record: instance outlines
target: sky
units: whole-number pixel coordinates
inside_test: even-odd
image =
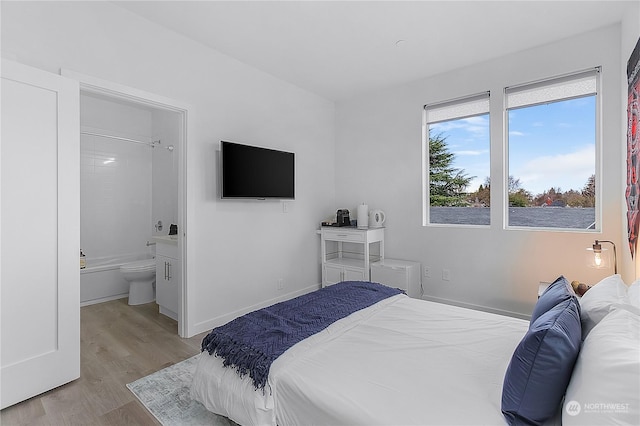
[[[581,98],[516,109],[508,112],[508,130],[509,134],[508,157],[508,174],[520,180],[521,187],[535,196],[553,187],[558,188],[565,192],[571,189],[581,192],[591,175],[595,173],[595,96]],[[490,174],[489,114],[433,124],[429,128],[433,134],[445,136],[449,151],[455,154],[454,167],[465,170],[467,175],[474,177],[467,190],[472,193],[483,183]]]

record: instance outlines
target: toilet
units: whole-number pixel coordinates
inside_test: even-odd
[[[138,305],[148,303],[155,300],[155,278],[156,264],[155,259],[146,259],[121,265],[120,270],[126,281],[130,282],[128,304],[131,305]]]

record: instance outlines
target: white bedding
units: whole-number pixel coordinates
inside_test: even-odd
[[[223,367],[220,359],[205,352],[200,356],[192,387],[192,396],[211,411],[224,415],[243,425],[262,424],[280,425],[323,424],[339,425],[344,424],[505,424],[500,407],[504,373],[515,348],[528,328],[528,321],[410,298],[400,295],[382,301],[336,322],[325,330],[293,346],[272,364],[265,393],[255,390],[249,377],[240,379],[232,369]]]

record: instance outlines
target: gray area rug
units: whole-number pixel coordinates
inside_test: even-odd
[[[196,365],[197,355],[184,361],[127,384],[128,388],[155,417],[163,426],[184,425],[202,425],[231,426],[236,424],[225,417],[219,416],[206,410],[202,404],[190,398],[190,388],[193,375]]]

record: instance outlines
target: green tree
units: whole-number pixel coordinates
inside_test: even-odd
[[[509,193],[509,205],[513,207],[527,207],[531,205],[532,198],[531,194],[527,191],[523,189],[519,189],[513,193]]]
[[[509,174],[508,181],[508,193],[510,194],[514,194],[518,192],[521,188],[521,183],[519,178],[515,178],[514,176],[510,175]]]
[[[490,207],[490,183],[488,183],[488,177],[484,186],[481,184],[476,192],[471,194],[471,199],[475,202],[476,198],[479,203],[485,207]]]
[[[588,202],[586,197],[582,193],[572,189],[567,191],[563,194],[563,200],[565,200],[567,205],[571,207],[590,207],[586,203]]]
[[[446,143],[446,138],[441,135],[429,138],[429,172],[430,206],[467,206],[467,202],[466,189],[473,177],[466,175],[463,170],[453,167],[452,164],[456,155],[450,152]]]
[[[520,180],[509,174],[508,181],[508,191],[509,205],[513,207],[526,207],[530,205],[532,201],[532,197],[531,193],[522,188]]]
[[[531,205],[532,200],[532,196],[530,192],[525,190],[521,186],[520,180],[509,174],[507,185],[508,185],[509,203],[511,206],[518,207],[525,207]],[[479,189],[474,193],[470,194],[472,199],[476,199],[486,207],[490,206],[490,191],[491,181],[489,177],[486,177],[484,185],[480,185]]]
[[[584,199],[583,207],[595,207],[595,175],[593,174],[589,177],[587,182],[582,190],[582,195]]]

